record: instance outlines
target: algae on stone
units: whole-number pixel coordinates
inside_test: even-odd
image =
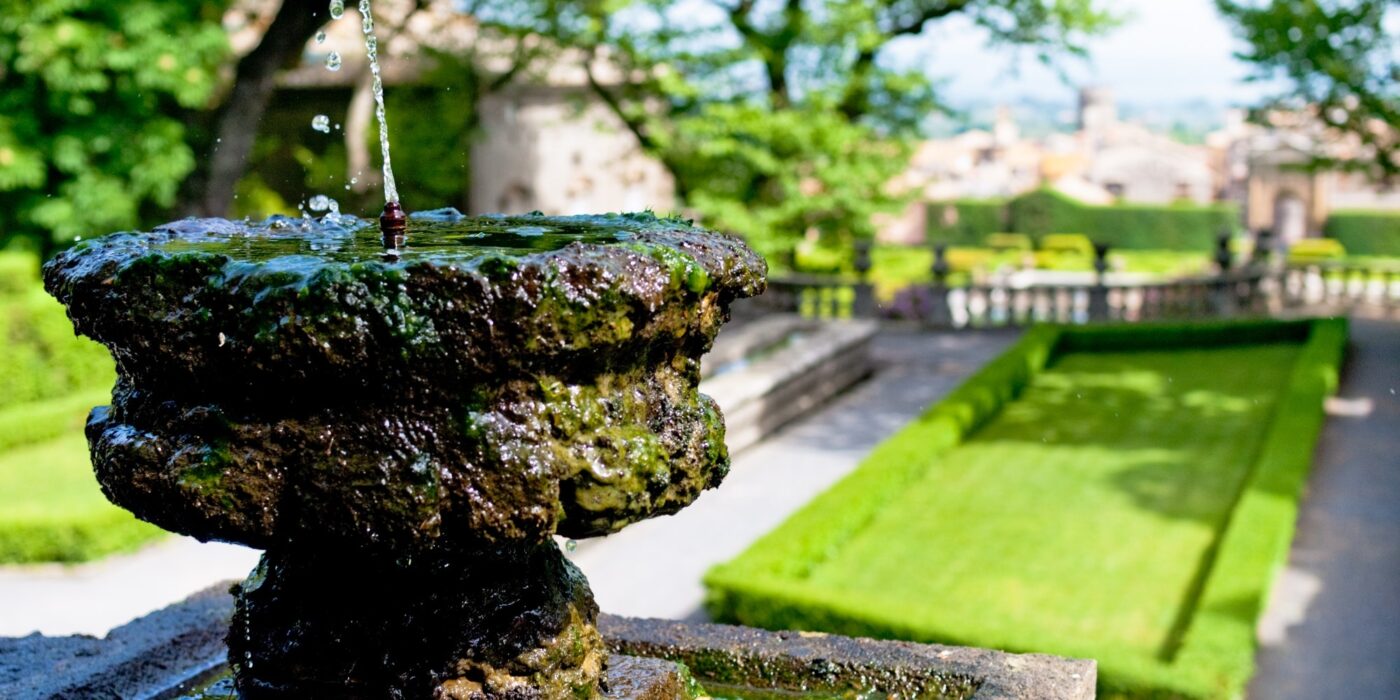
[[[565,697],[594,687],[602,666],[591,595],[579,574],[559,556],[550,536],[587,537],[612,532],[640,519],[678,511],[722,479],[728,467],[720,410],[698,391],[699,365],[735,300],[763,291],[765,263],[738,240],[654,215],[471,217],[442,210],[411,218],[407,246],[395,257],[383,256],[377,229],[348,216],[333,224],[275,218],[259,223],[190,218],[143,233],[121,233],[81,243],[56,257],[44,270],[45,287],[65,304],[78,331],[107,345],[120,374],[111,406],[95,409],[87,426],[95,470],[107,497],[152,523],[203,539],[233,541],[268,550],[260,571],[243,584],[233,638],[240,687],[287,693],[344,677],[347,695],[398,692],[521,697]],[[472,618],[481,609],[514,610],[514,616],[491,623],[527,630],[509,634]],[[426,645],[412,646],[416,625],[439,618],[448,626],[424,637]],[[347,677],[337,665],[360,652],[374,656]],[[417,657],[397,655],[391,643],[417,649]],[[474,642],[454,630],[479,630]]]

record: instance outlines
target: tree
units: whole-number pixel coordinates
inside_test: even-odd
[[[329,18],[329,3],[325,0],[282,0],[276,14],[255,48],[238,61],[231,89],[213,114],[213,142],[204,144],[210,150],[186,188],[186,211],[207,216],[224,216],[228,214],[237,182],[245,173],[261,121],[275,88],[278,74],[301,56],[306,43]]]
[[[1384,0],[1217,0],[1217,6],[1248,46],[1236,55],[1253,66],[1255,80],[1282,84],[1282,91],[1264,102],[1256,111],[1256,116],[1278,109],[1311,111],[1328,127],[1358,140],[1365,150],[1361,157],[1340,162],[1319,155],[1314,166],[1358,169],[1392,182],[1400,173],[1400,43],[1393,30],[1400,16],[1400,1]]]
[[[990,42],[1028,51],[1043,61],[1083,51],[1083,39],[1109,29],[1116,20],[1094,0],[718,0],[707,5],[671,0],[585,0],[561,3],[539,30],[565,44],[589,49],[583,62],[595,91],[675,177],[679,196],[713,226],[739,231],[767,253],[782,252],[800,236],[840,241],[873,234],[871,214],[896,208],[904,199],[885,185],[904,167],[911,140],[928,114],[940,109],[931,79],[921,66],[902,65],[892,57],[890,47],[915,41],[942,20],[961,16],[986,32]]]
[[[219,23],[224,3],[183,0],[129,0],[118,4],[99,0],[30,0],[0,3],[0,238],[28,237],[46,252],[60,242],[136,225],[144,211],[173,206],[180,183],[195,166],[195,154],[187,143],[186,115],[206,105],[216,86],[218,69],[230,50]]]

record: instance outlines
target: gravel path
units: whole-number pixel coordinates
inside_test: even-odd
[[[1337,398],[1328,403],[1330,416],[1321,435],[1288,564],[1275,585],[1268,610],[1259,628],[1258,670],[1247,695],[1261,700],[1400,699],[1400,323],[1356,320],[1352,324],[1350,353]]]

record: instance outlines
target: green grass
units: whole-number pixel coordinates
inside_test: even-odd
[[[81,432],[71,432],[57,438],[0,453],[0,563],[44,562],[78,562],[133,549],[161,535],[162,531],[154,526],[139,521],[125,511],[109,503],[101,492],[91,469],[86,440]]]
[[[1298,495],[1321,419],[1321,398],[1333,385],[1345,324],[1260,322],[1167,327],[1039,328],[900,433],[878,447],[856,471],[734,560],[708,574],[711,613],[722,620],[776,628],[810,629],[1096,658],[1105,695],[1233,697],[1252,673],[1253,626],[1274,571],[1286,555]]]

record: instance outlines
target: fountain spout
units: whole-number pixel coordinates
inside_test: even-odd
[[[406,240],[407,216],[398,201],[388,201],[379,220],[385,248],[392,251],[399,249]]]

